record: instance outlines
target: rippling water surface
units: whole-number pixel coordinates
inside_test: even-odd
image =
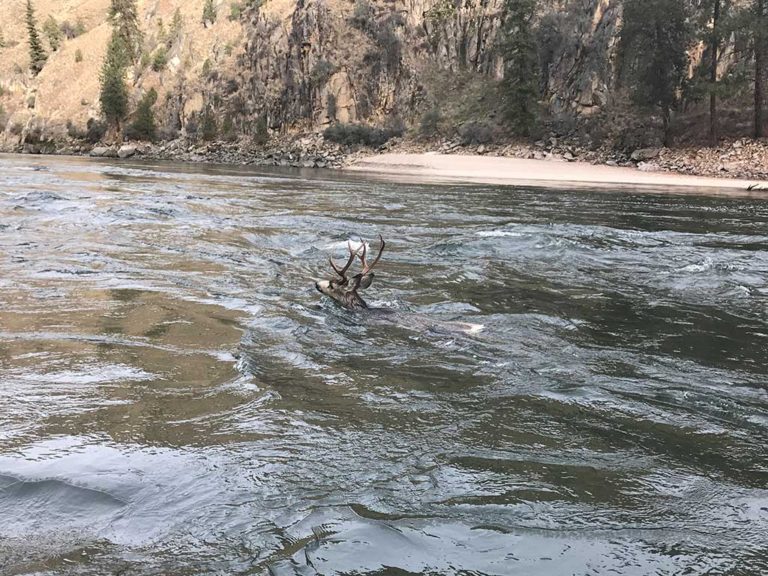
[[[768,200],[391,183],[320,173],[291,173],[0,156],[0,574],[394,574],[535,575],[768,574]],[[384,311],[351,314],[316,293],[312,279],[329,276],[328,254],[343,258],[346,239],[380,234],[389,242],[367,300]],[[484,326],[481,332],[465,333],[458,322]]]

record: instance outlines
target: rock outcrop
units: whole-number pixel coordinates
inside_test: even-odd
[[[134,103],[151,87],[159,93],[157,117],[167,136],[194,135],[206,113],[213,117],[220,135],[229,138],[258,132],[320,127],[336,121],[382,124],[395,118],[414,125],[425,111],[440,107],[452,122],[495,118],[500,105],[494,88],[504,72],[498,44],[503,7],[502,0],[477,0],[461,3],[445,0],[285,0],[253,3],[236,17],[227,17],[229,5],[219,1],[217,23],[201,23],[202,0],[139,3],[144,31],[144,62],[128,72]],[[80,22],[83,33],[63,42],[37,78],[27,73],[26,33],[21,13],[5,2],[0,3],[0,20],[9,24],[3,29],[7,45],[0,49],[0,145],[24,145],[30,123],[42,126],[42,139],[59,139],[85,132],[87,120],[99,118],[98,75],[109,34],[106,18],[107,0],[63,4],[52,0],[37,0],[38,20],[51,15],[59,22]],[[611,64],[619,18],[618,0],[585,0],[581,2],[544,1],[537,17],[545,75],[542,81],[552,111],[589,113],[607,102],[613,73]],[[168,28],[178,8],[183,26],[172,32]],[[155,66],[155,55],[163,50],[166,64]]]

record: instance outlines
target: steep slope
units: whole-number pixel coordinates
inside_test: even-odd
[[[128,71],[133,107],[149,88],[158,90],[156,113],[163,137],[199,137],[205,126],[207,137],[225,140],[250,137],[262,142],[268,133],[315,130],[334,122],[358,122],[375,125],[418,126],[425,114],[433,111],[443,133],[452,133],[466,123],[483,124],[492,132],[500,123],[504,95],[498,86],[504,72],[501,54],[503,0],[216,0],[217,20],[210,26],[202,22],[204,0],[137,0],[145,42],[142,64]],[[106,16],[109,0],[35,0],[39,29],[50,15],[60,23],[82,23],[83,33],[62,43],[36,78],[30,74],[23,0],[0,1],[0,19],[5,46],[0,48],[0,148],[85,134],[87,122],[99,119],[99,73],[110,31]],[[641,119],[633,133],[612,119],[628,98],[616,85],[617,51],[623,0],[539,0],[534,24],[541,76],[542,106],[554,122],[560,122],[566,132],[575,119],[604,118],[586,130],[598,141],[610,141],[618,130],[629,148],[655,143],[652,116]],[[746,51],[724,50],[723,71],[731,60]],[[703,57],[701,43],[690,50],[693,65]],[[178,10],[182,24],[173,31],[172,22]]]

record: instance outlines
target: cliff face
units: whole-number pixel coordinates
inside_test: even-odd
[[[472,115],[493,115],[498,107],[493,88],[504,72],[499,51],[502,0],[459,2],[443,0],[412,0],[389,2],[340,2],[336,0],[299,0],[285,13],[270,9],[270,5],[250,12],[246,25],[248,39],[238,61],[244,82],[233,101],[237,107],[244,103],[250,116],[263,115],[272,126],[300,123],[316,125],[333,121],[380,121],[394,114],[407,121],[412,121],[432,107],[449,107],[462,99],[487,99],[476,106],[465,102],[458,119],[470,120]],[[566,2],[555,0],[543,4],[536,25],[542,47],[543,88],[553,113],[589,114],[607,103],[614,77],[613,62],[616,48],[620,11],[616,0],[587,0],[583,2]],[[478,85],[487,84],[485,92]]]
[[[437,110],[450,128],[471,120],[492,122],[499,114],[501,96],[498,85],[504,71],[500,51],[503,0],[218,0],[216,23],[202,23],[203,0],[138,0],[145,52],[144,60],[127,74],[134,104],[150,87],[158,90],[157,119],[168,137],[198,129],[205,116],[214,118],[221,138],[229,139],[270,130],[317,129],[335,121],[377,124],[400,122],[414,126],[426,111]],[[0,47],[0,147],[82,133],[89,119],[99,119],[99,73],[110,31],[106,16],[109,0],[34,0],[39,29],[49,17],[80,29],[53,51],[39,76],[30,76],[23,0],[2,0],[0,8],[4,46]],[[621,19],[621,0],[539,0],[535,22],[544,104],[554,116],[590,116],[606,108],[614,97],[617,46]],[[180,26],[172,27],[175,14]]]

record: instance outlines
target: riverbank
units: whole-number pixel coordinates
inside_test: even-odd
[[[740,189],[768,187],[768,141],[748,139],[725,141],[718,147],[646,148],[624,152],[601,148],[585,148],[565,139],[553,137],[533,142],[523,141],[481,144],[462,142],[455,138],[424,142],[407,138],[395,138],[376,149],[338,144],[325,140],[320,132],[276,136],[261,146],[245,140],[203,142],[183,138],[159,143],[129,142],[119,145],[90,144],[80,141],[50,142],[5,147],[8,152],[78,155],[127,159],[135,157],[151,160],[304,168],[346,169],[443,180],[497,183],[571,183],[568,185],[611,185],[696,187]]]
[[[560,187],[609,187],[626,186],[657,189],[671,187],[694,190],[707,189],[726,189],[768,198],[768,180],[756,180],[694,176],[671,173],[642,171],[635,168],[588,164],[584,162],[568,162],[561,160],[529,159],[468,155],[429,153],[412,154],[390,153],[369,156],[355,161],[345,168],[350,171],[412,177],[439,182],[475,182],[492,184],[553,185]]]

